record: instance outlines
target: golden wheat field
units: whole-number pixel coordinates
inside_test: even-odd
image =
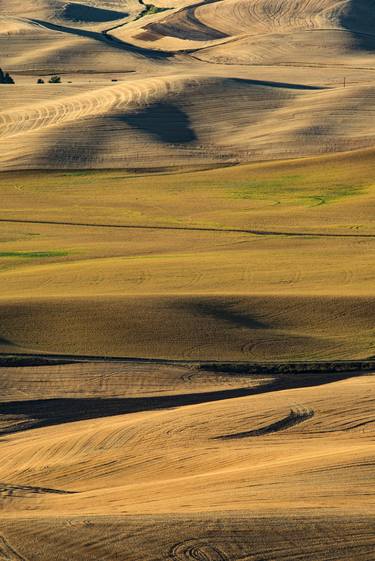
[[[375,5],[370,0],[85,0],[0,0],[0,389],[0,561],[373,561],[375,557],[375,389]]]

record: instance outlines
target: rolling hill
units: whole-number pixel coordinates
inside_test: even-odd
[[[0,67],[16,81],[0,87],[0,561],[371,561],[374,542],[375,198],[375,14],[372,0],[193,0],[83,0],[0,0]]]
[[[85,4],[40,1],[36,4],[2,1],[0,39],[4,54],[0,62],[17,80],[14,89],[2,87],[2,108],[0,114],[1,169],[72,168],[129,168],[189,166],[289,158],[328,152],[340,152],[372,146],[374,141],[374,82],[372,69],[374,58],[374,17],[370,1],[296,1],[280,2],[275,0],[249,1],[226,0],[214,2],[162,4],[153,9],[133,1],[127,3]],[[35,84],[39,76],[46,80],[53,74],[62,75],[62,84]]]

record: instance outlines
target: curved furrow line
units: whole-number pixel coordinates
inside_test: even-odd
[[[228,557],[222,550],[206,541],[196,540],[187,540],[173,545],[169,554],[170,561],[229,561]]]
[[[209,29],[214,29],[232,37],[240,34],[257,35],[261,33],[270,32],[297,30],[313,30],[322,28],[359,31],[367,30],[373,17],[370,2],[367,8],[368,19],[364,15],[358,28],[351,0],[288,0],[259,0],[253,3],[246,0],[230,0],[225,2],[205,3],[195,8],[196,20]],[[189,9],[185,8],[185,14],[180,13],[180,19],[184,15],[187,21]],[[167,25],[168,18],[164,21]]]
[[[244,438],[262,436],[282,431],[297,425],[312,418],[315,414],[313,410],[302,407],[299,407],[295,409],[291,409],[289,414],[283,418],[270,424],[255,430],[244,431],[242,432],[215,437],[215,439],[224,440],[240,439]]]
[[[162,97],[169,91],[177,91],[186,83],[186,79],[176,77],[167,79],[163,78],[153,78],[101,89],[94,92],[79,94],[72,97],[46,103],[42,105],[35,104],[11,111],[0,112],[0,137],[5,138],[36,131],[41,129],[79,120],[87,117],[105,114],[119,109],[124,110],[132,105],[139,106],[145,105]]]

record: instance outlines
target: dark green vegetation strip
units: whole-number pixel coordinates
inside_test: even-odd
[[[240,362],[236,363],[205,363],[201,365],[201,369],[217,372],[223,372],[237,374],[299,374],[304,373],[315,374],[334,372],[362,372],[375,370],[375,359],[372,358],[363,360],[350,360],[299,362],[277,363],[244,363]]]
[[[148,4],[146,3],[142,0],[140,0],[140,4],[145,8],[142,11],[134,20],[135,21],[143,17],[150,15],[152,15],[169,10],[171,9],[169,8],[158,7],[152,4]]]
[[[76,363],[78,361],[74,361],[65,359],[60,359],[44,357],[30,356],[4,355],[0,357],[0,367],[26,367],[41,366],[60,365]]]
[[[14,353],[0,353],[0,367],[19,366],[38,366],[56,364],[66,364],[78,362],[115,362],[164,365],[195,365],[202,370],[220,373],[224,372],[242,375],[251,374],[320,374],[336,372],[341,373],[354,373],[375,371],[375,357],[359,360],[304,361],[286,362],[246,362],[236,361],[230,362],[191,360],[181,360],[118,356],[86,355],[50,354]]]

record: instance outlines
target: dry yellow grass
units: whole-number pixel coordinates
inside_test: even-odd
[[[373,12],[370,0],[322,0],[256,1],[229,0],[196,4],[177,1],[157,4],[165,10],[150,14],[137,1],[83,4],[39,1],[36,5],[4,0],[1,19],[0,42],[7,53],[3,63],[16,79],[16,87],[1,87],[2,105],[0,113],[0,165],[2,169],[69,168],[131,168],[189,166],[287,158],[371,147],[374,143],[374,63]],[[62,75],[63,85],[35,84],[39,76],[46,78],[57,73]]]
[[[4,456],[0,470],[1,480],[13,485],[49,488],[77,492],[58,496],[42,492],[31,504],[28,498],[9,496],[8,513],[30,510],[51,515],[53,511],[66,515],[192,512],[240,510],[262,511],[303,509],[312,510],[320,508],[329,512],[349,514],[373,513],[373,502],[363,503],[363,489],[371,490],[371,459],[373,451],[372,415],[373,399],[368,395],[373,385],[372,377],[365,376],[314,388],[288,390],[181,407],[174,410],[143,412],[45,428],[9,436],[2,445]],[[295,412],[297,421],[289,426],[271,429],[276,422],[287,417],[291,410]],[[263,435],[245,434],[266,427],[272,427]]]
[[[142,19],[127,25],[122,25],[113,32],[115,36],[143,44],[152,43],[156,48],[175,50],[191,48],[199,50],[218,44],[222,47],[222,52],[227,53],[226,61],[231,60],[231,51],[233,44],[240,40],[243,51],[249,50],[247,62],[260,61],[250,47],[255,46],[251,39],[257,36],[257,44],[267,35],[267,40],[263,44],[263,54],[268,51],[275,61],[274,41],[284,37],[284,56],[290,54],[285,36],[289,35],[293,40],[296,33],[304,33],[305,37],[301,46],[304,51],[308,46],[310,40],[306,36],[308,32],[330,31],[329,37],[336,35],[348,35],[351,40],[351,44],[348,50],[354,50],[362,43],[362,48],[368,40],[371,45],[371,35],[374,19],[371,1],[361,0],[356,4],[351,0],[316,0],[312,3],[308,0],[291,0],[282,3],[275,0],[262,0],[254,2],[243,0],[230,0],[225,2],[189,3],[170,12],[160,14],[150,23]],[[336,60],[345,50],[341,43],[335,51]],[[314,50],[309,52],[310,60],[314,59]],[[244,38],[251,41],[246,46],[242,43]],[[313,42],[316,49],[319,39],[316,38]],[[368,33],[369,38],[361,37]]]
[[[364,148],[373,145],[375,131],[372,117],[374,109],[374,84],[370,83],[330,89],[314,88],[305,84],[286,84],[244,77],[223,77],[210,71],[204,78],[194,66],[181,75],[176,66],[174,74],[148,77],[130,76],[116,84],[80,85],[64,86],[48,85],[14,86],[22,101],[16,108],[12,88],[3,86],[5,108],[0,112],[1,164],[3,169],[32,168],[133,168],[189,166],[223,162],[228,163],[280,158]],[[208,107],[207,99],[214,100]],[[40,89],[44,90],[39,100]]]
[[[8,559],[22,559],[31,552],[47,559],[111,559],[114,554],[133,560],[176,559],[189,560],[192,549],[213,559],[235,560],[249,554],[256,543],[259,553],[270,527],[275,529],[272,539],[267,541],[270,559],[278,558],[281,547],[288,558],[316,559],[330,552],[332,560],[367,559],[373,545],[373,536],[370,529],[375,507],[371,499],[373,443],[373,377],[339,374],[327,371],[322,375],[300,373],[284,378],[284,389],[271,386],[281,377],[220,372],[213,373],[190,366],[163,366],[140,364],[93,364],[3,369],[2,383],[7,389],[6,400],[1,404],[2,425],[14,431],[17,411],[19,423],[30,422],[2,442],[3,458],[0,473],[3,501],[1,554]],[[31,429],[41,421],[45,428]],[[340,543],[333,542],[333,534],[340,537]],[[30,397],[23,401],[21,389]],[[61,523],[65,527],[63,540]]]
[[[0,66],[16,79],[16,86],[0,85],[0,425],[0,561],[352,561],[370,561],[374,550],[374,340],[375,146],[374,13],[372,0],[224,0],[220,1],[156,0],[155,7],[135,0],[89,0],[85,2],[0,0]],[[62,84],[36,84],[36,80],[60,74]]]
[[[293,515],[280,517],[254,517],[245,513],[225,513],[208,517],[204,515],[155,517],[90,517],[72,518],[68,520],[56,519],[26,520],[2,521],[3,534],[7,538],[8,548],[3,550],[9,555],[9,544],[19,553],[33,552],[40,561],[49,561],[56,558],[56,550],[60,559],[78,561],[91,561],[95,559],[110,561],[117,557],[134,561],[153,561],[162,559],[177,561],[191,560],[198,556],[215,561],[225,559],[274,559],[281,555],[288,559],[306,559],[317,561],[328,555],[334,561],[368,561],[372,554],[373,546],[372,526],[362,517],[310,517]]]
[[[373,375],[358,376],[326,370],[323,374],[246,374],[223,367],[214,371],[187,363],[108,362],[3,368],[1,374],[0,430],[3,435],[0,476],[3,501],[1,555],[14,561],[33,555],[42,560],[109,559],[184,561],[199,557],[212,561],[254,559],[253,548],[266,558],[277,559],[283,550],[287,559],[368,559],[372,546]],[[183,173],[138,174],[115,171],[90,172],[6,173],[0,178],[4,202],[1,218],[1,351],[9,353],[55,353],[205,360],[279,361],[363,358],[374,354],[373,339],[373,150],[349,154]],[[271,526],[274,530],[271,542],[267,537]]]

